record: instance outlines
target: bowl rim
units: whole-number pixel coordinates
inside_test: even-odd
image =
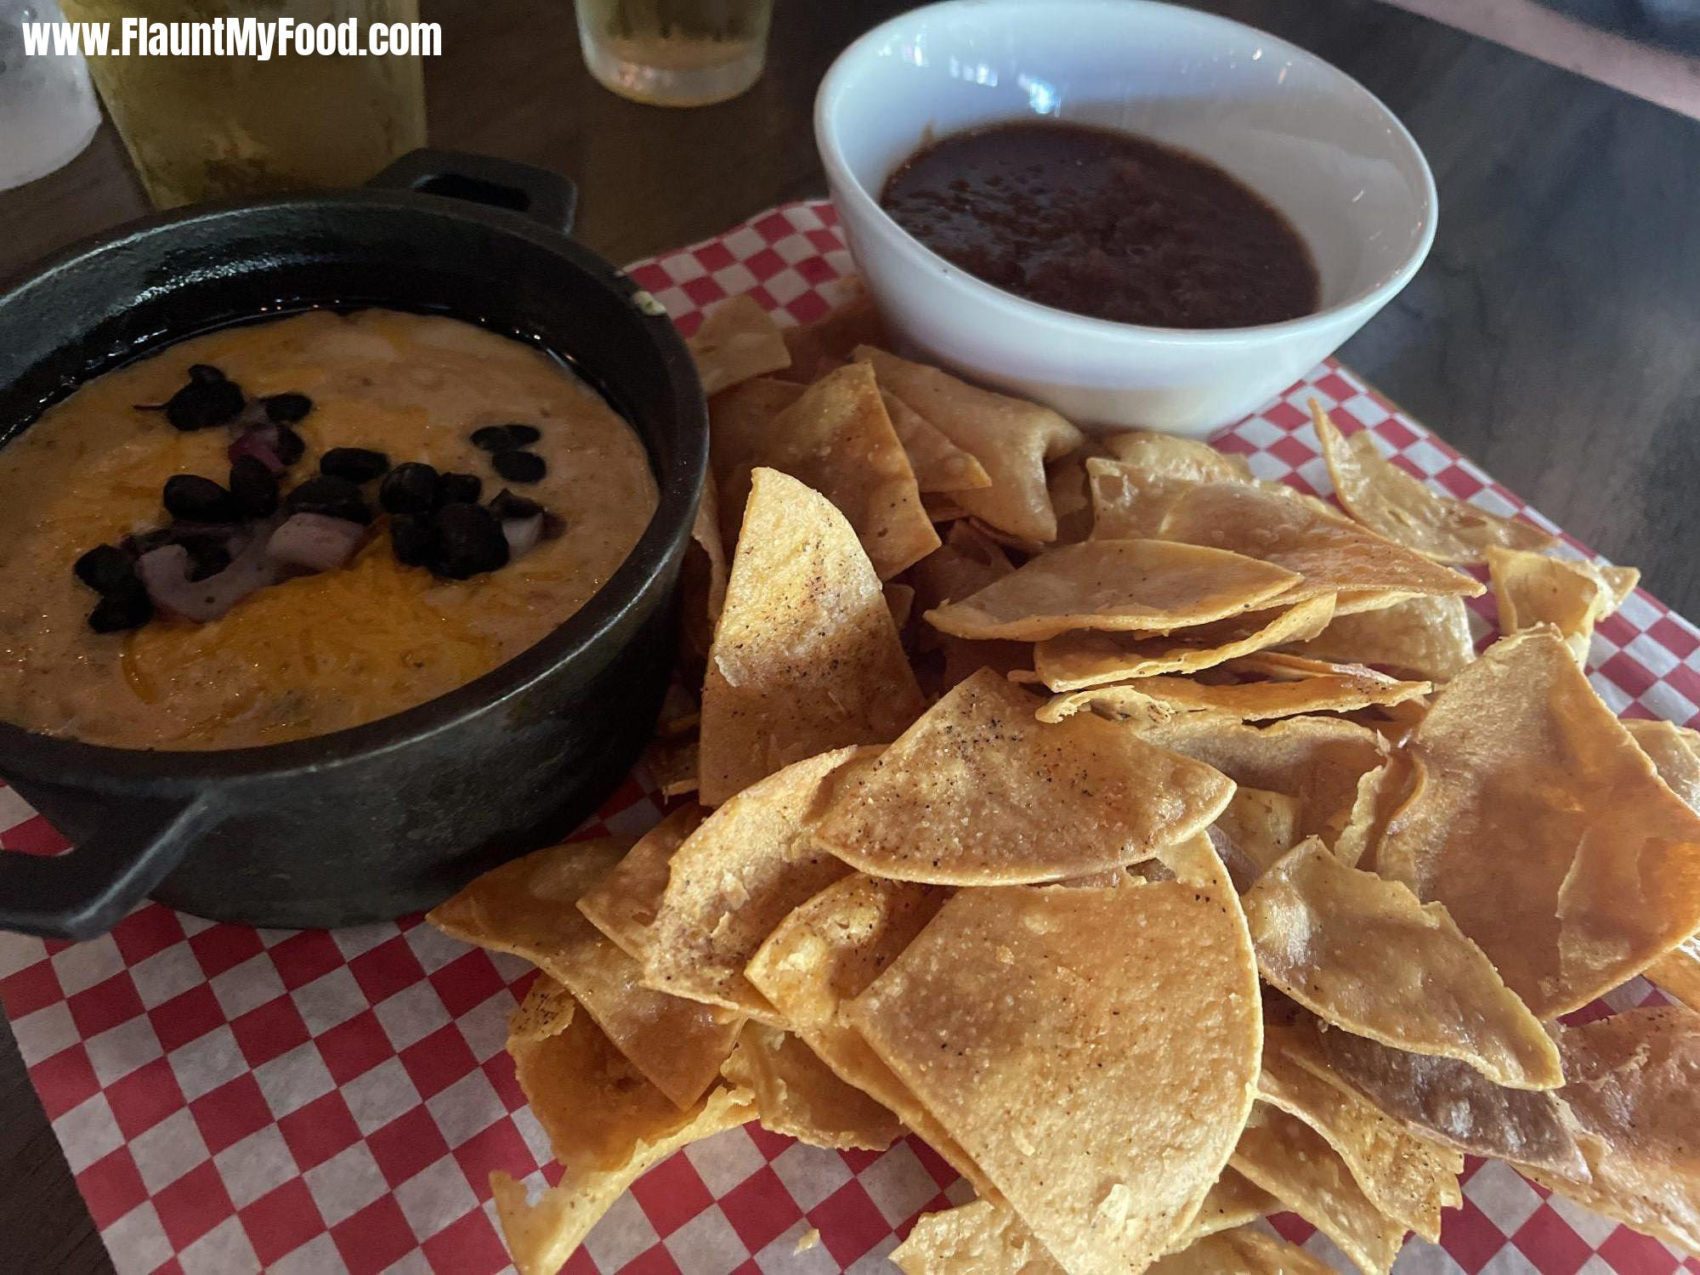
[[[706,407],[693,361],[673,322],[625,271],[571,238],[515,212],[417,192],[360,188],[344,191],[218,202],[144,217],[62,248],[16,274],[0,292],[0,305],[33,287],[54,287],[59,272],[118,251],[142,236],[169,235],[184,223],[282,211],[312,215],[333,209],[416,215],[422,212],[472,222],[493,233],[520,237],[563,258],[593,287],[609,291],[625,303],[657,352],[681,438],[670,472],[651,459],[657,486],[657,507],[625,558],[582,606],[529,646],[478,676],[433,698],[358,725],[277,743],[213,749],[129,748],[39,732],[0,718],[0,772],[26,783],[91,787],[118,795],[137,784],[290,779],[423,742],[521,697],[529,687],[604,643],[638,608],[658,604],[654,597],[671,561],[685,553],[708,466]],[[192,326],[149,347],[155,351],[197,333]],[[574,368],[597,388],[597,370]]]
[[[1135,339],[1142,344],[1229,346],[1302,334],[1367,310],[1373,313],[1404,288],[1426,260],[1434,242],[1438,221],[1438,193],[1427,158],[1400,119],[1378,97],[1339,67],[1292,43],[1249,24],[1162,0],[1046,0],[1047,5],[1124,14],[1155,11],[1204,29],[1254,34],[1285,55],[1334,78],[1379,115],[1394,143],[1409,152],[1419,177],[1421,232],[1398,268],[1379,282],[1329,306],[1280,322],[1227,328],[1175,328],[1126,323],[1072,312],[1019,296],[975,276],[928,247],[896,222],[848,165],[839,144],[835,111],[853,90],[855,66],[900,31],[939,13],[994,13],[1002,9],[1032,12],[1035,0],[938,0],[892,17],[865,32],[838,54],[824,75],[816,95],[813,121],[817,149],[836,197],[850,200],[863,217],[868,217],[918,263],[936,272],[943,284],[957,288],[978,302],[999,307],[1011,318],[1048,323],[1082,337],[1097,340]]]

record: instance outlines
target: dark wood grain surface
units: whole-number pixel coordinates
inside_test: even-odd
[[[1319,53],[1365,83],[1406,122],[1433,164],[1443,212],[1431,259],[1409,288],[1342,351],[1349,363],[1512,488],[1604,554],[1644,568],[1647,586],[1681,611],[1700,615],[1700,362],[1694,353],[1700,315],[1700,124],[1419,18],[1363,0],[1206,0],[1201,6],[1259,25]],[[832,55],[869,24],[908,5],[887,0],[779,0],[767,76],[739,101],[680,113],[632,105],[602,90],[582,71],[566,0],[425,0],[426,14],[444,24],[444,55],[426,68],[432,144],[487,152],[560,169],[581,183],[579,238],[616,261],[704,237],[768,204],[824,191],[809,124],[813,92]],[[10,1033],[0,1033],[0,1270],[78,1273],[111,1269],[21,1067]],[[83,156],[57,175],[0,197],[0,278],[42,254],[146,211],[117,139],[107,127]]]

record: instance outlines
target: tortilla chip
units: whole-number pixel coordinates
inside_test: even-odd
[[[1324,1138],[1303,1121],[1261,1102],[1240,1138],[1231,1160],[1233,1167],[1322,1231],[1367,1275],[1383,1275],[1390,1270],[1404,1239],[1405,1227],[1384,1215],[1358,1185],[1343,1159]]]
[[[927,612],[926,621],[947,634],[974,639],[997,638],[1030,641],[1054,637],[1075,629],[1161,632],[1210,622],[1245,612],[1292,586],[1293,574],[1240,555],[1152,540],[1094,540],[1052,549],[967,598]]]
[[[1345,438],[1314,398],[1310,403],[1313,422],[1338,500],[1355,519],[1384,536],[1440,562],[1478,565],[1493,546],[1542,552],[1555,547],[1557,539],[1529,523],[1502,517],[1436,491],[1383,456],[1367,428]]]
[[[1700,1014],[1681,1006],[1633,1010],[1578,1026],[1560,1026],[1558,1035],[1568,1082],[1560,1094],[1577,1121],[1579,1143],[1589,1165],[1588,1180],[1573,1183],[1533,1168],[1530,1175],[1587,1207],[1690,1252],[1700,1254],[1700,1150],[1694,1135],[1700,1124]]]
[[[712,807],[786,765],[849,744],[882,743],[892,739],[920,714],[924,704],[878,581],[847,521],[827,500],[794,479],[771,469],[755,472],[748,514],[735,560],[725,608],[716,632],[703,692],[700,800]]]
[[[1334,597],[1327,594],[1287,607],[1249,611],[1212,624],[1194,626],[1166,635],[1132,634],[1075,631],[1042,641],[1035,647],[1035,669],[1041,681],[1053,691],[1069,691],[1112,682],[1163,675],[1193,673],[1266,648],[1300,640],[1323,631],[1333,617]]]
[[[884,1150],[904,1133],[897,1117],[867,1094],[841,1080],[797,1036],[757,1023],[748,1023],[741,1032],[737,1044],[721,1070],[729,1083],[753,1093],[759,1122],[764,1128],[822,1148]]]
[[[625,1162],[635,1141],[657,1130],[669,1130],[688,1126],[696,1109],[683,1112],[633,1066],[587,1014],[577,1013],[567,1019],[560,1031],[537,1036],[511,1034],[507,1045],[520,1084],[541,1127],[549,1137],[554,1157],[572,1174],[611,1168]]]
[[[1336,593],[1338,615],[1383,606],[1403,595],[1475,596],[1484,590],[1475,580],[1361,527],[1292,488],[1277,484],[1216,483],[1188,485],[1165,512],[1159,533],[1162,538],[1235,551],[1300,574],[1303,583],[1288,599],[1292,601],[1326,592]]]
[[[1586,664],[1596,622],[1616,607],[1616,596],[1598,568],[1590,562],[1549,557],[1539,553],[1490,547],[1486,553],[1490,575],[1497,602],[1501,634],[1507,635],[1548,623],[1557,629],[1579,664]]]
[[[969,514],[947,493],[923,493],[922,498],[923,508],[934,524],[941,524],[969,519]]]
[[[778,325],[767,311],[748,293],[730,297],[710,310],[696,331],[686,342],[695,363],[705,398],[734,385],[789,366],[792,360]]]
[[[1224,1167],[1255,1090],[1261,1030],[1255,969],[1232,885],[1200,837],[1173,862],[1178,880],[1101,889],[1008,887],[958,892],[885,973],[847,1008],[851,1022],[1002,1190],[1017,1214],[1068,1270],[1090,1274],[1141,1269],[1187,1226]]]
[[[700,756],[700,741],[695,735],[679,738],[655,738],[646,746],[643,761],[653,783],[664,797],[673,798],[695,792],[699,786]]]
[[[915,475],[883,405],[871,370],[862,364],[840,368],[792,398],[793,387],[781,382],[755,382],[713,405],[711,416],[711,457],[719,489],[723,540],[734,542],[745,510],[752,471],[763,466],[786,473],[826,497],[849,521],[882,579],[891,577],[936,548],[940,542],[920,501]]]
[[[644,1124],[634,1122],[623,1159],[610,1166],[567,1174],[558,1186],[545,1190],[537,1201],[529,1201],[526,1187],[502,1171],[491,1173],[490,1182],[498,1217],[509,1252],[522,1275],[556,1275],[604,1213],[639,1177],[686,1145],[746,1122],[755,1115],[747,1094],[722,1088],[711,1093],[683,1123],[655,1121]],[[607,1101],[599,1088],[586,1095],[589,1104]]]
[[[811,323],[782,329],[782,337],[791,355],[792,363],[784,372],[785,379],[808,384],[848,362],[853,351],[860,345],[885,346],[890,339],[872,299],[858,280],[854,280],[854,294],[821,318]]]
[[[1188,483],[1165,479],[1117,460],[1099,457],[1088,460],[1085,465],[1088,494],[1092,509],[1091,539],[1140,539],[1157,537],[1169,510],[1187,489]]]
[[[528,990],[524,999],[510,1015],[508,1032],[510,1040],[532,1042],[544,1040],[565,1030],[572,1022],[577,1006],[568,989],[545,974],[539,974]]]
[[[1555,1091],[1511,1090],[1494,1084],[1468,1064],[1449,1058],[1404,1052],[1341,1030],[1320,1030],[1308,1015],[1301,1026],[1304,1050],[1291,1056],[1315,1076],[1358,1093],[1419,1137],[1466,1154],[1543,1166],[1568,1173],[1587,1172]]]
[[[1145,742],[1195,759],[1223,773],[1239,785],[1278,792],[1297,799],[1300,807],[1295,831],[1301,836],[1334,837],[1349,817],[1361,776],[1386,762],[1389,748],[1374,731],[1336,718],[1293,717],[1262,728],[1218,718],[1182,718],[1142,733]]]
[[[1231,1168],[1225,1168],[1218,1180],[1206,1195],[1195,1217],[1173,1245],[1171,1252],[1182,1251],[1207,1236],[1230,1230],[1254,1221],[1260,1217],[1281,1211],[1283,1206],[1271,1195]]]
[[[1333,1267],[1300,1247],[1261,1230],[1246,1226],[1204,1237],[1180,1252],[1166,1256],[1148,1269],[1149,1275],[1224,1275],[1227,1271],[1240,1275],[1334,1275]]]
[[[1226,865],[1237,889],[1242,891],[1301,840],[1296,829],[1301,805],[1296,798],[1280,793],[1240,786],[1235,791],[1228,805],[1208,831],[1211,843]]]
[[[624,951],[640,961],[646,956],[650,935],[666,887],[673,855],[702,822],[708,812],[693,802],[672,812],[636,842],[619,862],[577,899],[577,908],[594,926]]]
[[[1106,435],[1099,440],[1109,455],[1145,476],[1161,479],[1179,479],[1190,482],[1217,481],[1255,482],[1255,478],[1244,458],[1220,452],[1205,442],[1152,431],[1133,430]]]
[[[1444,903],[1462,932],[1482,947],[1509,985],[1539,1018],[1551,1018],[1578,1008],[1630,977],[1700,927],[1700,819],[1659,780],[1650,761],[1596,694],[1554,630],[1536,629],[1501,640],[1440,692],[1406,750],[1421,774],[1420,787],[1388,828],[1377,851],[1376,869],[1409,885],[1424,900]]]
[[[1395,754],[1386,764],[1361,776],[1350,816],[1331,847],[1336,859],[1346,866],[1374,870],[1374,852],[1392,819],[1414,791],[1415,772],[1403,754]]]
[[[1476,657],[1468,613],[1461,597],[1411,597],[1380,609],[1335,617],[1322,631],[1294,647],[1295,652],[1323,659],[1346,659],[1387,668],[1434,682],[1445,682],[1458,674]]]
[[[957,446],[975,457],[992,481],[988,488],[957,490],[951,494],[963,509],[1001,530],[1031,541],[1050,542],[1056,538],[1057,526],[1046,485],[1045,462],[1065,455],[1083,442],[1082,433],[1052,409],[974,387],[938,369],[911,362],[866,345],[855,350],[854,359],[871,364],[881,387],[912,408]]]
[[[891,1252],[888,1259],[907,1275],[1065,1275],[1064,1270],[1015,1214],[986,1200],[976,1200],[964,1205],[920,1217],[904,1242]]]
[[[797,908],[776,927],[745,968],[747,978],[779,1012],[789,1030],[795,1033],[845,1082],[865,1092],[896,1115],[974,1185],[981,1196],[1002,1198],[970,1158],[853,1028],[841,1011],[890,965],[934,916],[950,894],[942,887],[887,881],[855,873],[829,886]]]
[[[792,909],[850,870],[815,844],[807,823],[822,806],[838,769],[857,759],[861,765],[878,750],[842,748],[796,763],[747,788],[713,813],[674,853],[668,883],[651,932],[643,969],[648,983],[677,995],[736,1009],[776,1026],[785,1025],[775,1011],[744,977],[744,967],[764,939]]]
[[[876,876],[948,884],[1006,884],[1064,879],[1134,862],[1201,831],[1227,805],[1233,786],[1214,770],[1151,747],[1137,734],[1086,714],[1051,726],[1034,719],[1032,697],[990,671],[979,671],[951,691],[869,767],[843,778],[815,830],[820,843],[851,865]]]
[[[907,455],[921,493],[945,493],[991,487],[991,477],[973,455],[952,443],[947,436],[895,395],[882,391],[882,401],[895,432]]]
[[[895,627],[901,632],[907,625],[912,613],[916,591],[912,585],[892,582],[883,585],[883,593]]]
[[[1659,776],[1671,790],[1693,810],[1700,813],[1700,734],[1662,720],[1625,720],[1622,724],[1653,764]]]
[[[609,839],[595,842],[574,842],[540,851],[486,873],[426,917],[442,931],[481,946],[521,955],[559,982],[651,1083],[682,1109],[690,1107],[718,1077],[720,1065],[732,1047],[739,1024],[729,1016],[642,986],[640,964],[605,938],[575,906],[578,899],[613,868],[626,851],[625,843]]]
[[[1651,964],[1642,972],[1664,992],[1692,1009],[1700,1010],[1700,936],[1691,936]]]
[[[1292,1029],[1266,1025],[1259,1099],[1305,1122],[1324,1138],[1345,1163],[1362,1190],[1380,1212],[1435,1243],[1440,1241],[1441,1209],[1460,1205],[1462,1197],[1458,1179],[1465,1165],[1461,1154],[1418,1138],[1349,1087],[1330,1084],[1300,1065],[1305,1052]]]
[[[1260,877],[1243,899],[1262,977],[1330,1024],[1405,1051],[1461,1059],[1500,1085],[1523,1089],[1551,1089],[1563,1083],[1557,1051],[1541,1025],[1502,980],[1482,951],[1460,932],[1443,906],[1421,904],[1407,886],[1343,864],[1314,837],[1296,848]]]
[[[942,547],[914,566],[908,575],[915,588],[915,610],[924,613],[948,602],[965,598],[1014,571],[1014,566],[1002,548],[964,520],[952,525]],[[919,628],[917,636],[923,645],[937,645],[939,634],[929,626]]]
[[[1332,665],[1332,671],[1294,679],[1228,683],[1207,683],[1182,677],[1152,676],[1131,684],[1096,687],[1057,696],[1039,710],[1040,721],[1056,721],[1085,709],[1142,726],[1155,725],[1186,714],[1212,714],[1238,721],[1258,721],[1318,712],[1344,712],[1373,705],[1401,703],[1431,690],[1427,682],[1402,682],[1359,665]],[[1223,664],[1222,672],[1265,671],[1244,660]]]
[[[1048,467],[1047,488],[1052,506],[1058,520],[1057,544],[1080,543],[1093,533],[1094,516],[1087,462],[1104,454],[1098,439],[1088,439],[1084,444]]]
[[[446,934],[483,948],[515,954],[546,970],[549,957],[575,946],[583,936],[574,902],[625,853],[632,843],[626,838],[607,837],[569,841],[514,859],[483,874],[426,914],[426,920]]]

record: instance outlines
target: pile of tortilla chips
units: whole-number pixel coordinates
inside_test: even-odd
[[[515,1264],[529,1275],[556,1271],[630,1182],[680,1146],[748,1120],[821,1147],[879,1149],[908,1133],[927,1140],[978,1192],[969,1204],[922,1218],[892,1257],[908,1275],[1322,1270],[1260,1219],[1295,1211],[1365,1272],[1388,1272],[1409,1231],[1436,1240],[1468,1154],[1503,1158],[1555,1190],[1668,1242],[1700,1252],[1700,1013],[1681,1004],[1567,1027],[1554,1021],[1644,970],[1688,1004],[1700,1002],[1700,736],[1664,724],[1619,723],[1580,670],[1589,633],[1633,585],[1634,574],[1566,560],[1536,527],[1490,517],[1428,490],[1318,412],[1317,427],[1345,509],[1268,481],[1200,444],[1141,432],[1091,439],[1057,414],[889,354],[875,314],[862,300],[806,330],[779,332],[754,305],[728,305],[693,344],[712,398],[712,476],[696,538],[680,665],[651,756],[671,795],[694,795],[637,843],[569,841],[487,873],[430,915],[448,933],[530,959],[541,973],[512,1021],[508,1050],[562,1172],[540,1198],[498,1173],[494,1199]],[[1488,568],[1507,634],[1477,656],[1463,600],[1485,589],[1456,563]]]

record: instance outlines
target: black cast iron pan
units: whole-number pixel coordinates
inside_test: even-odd
[[[570,182],[539,169],[487,158],[419,150],[360,190],[210,206],[148,219],[53,258],[0,297],[0,445],[26,428],[43,407],[103,370],[198,330],[309,307],[374,305],[450,314],[535,340],[571,361],[633,424],[648,447],[660,487],[660,507],[631,556],[586,607],[520,657],[446,696],[368,725],[298,742],[208,753],[103,748],[0,724],[0,774],[76,845],[57,859],[0,853],[0,926],[46,936],[85,937],[108,929],[146,895],[201,916],[279,927],[337,926],[394,917],[435,903],[483,869],[563,835],[597,807],[630,768],[653,725],[672,662],[675,588],[706,466],[706,412],[692,362],[665,315],[622,272],[568,239],[575,195]]]

